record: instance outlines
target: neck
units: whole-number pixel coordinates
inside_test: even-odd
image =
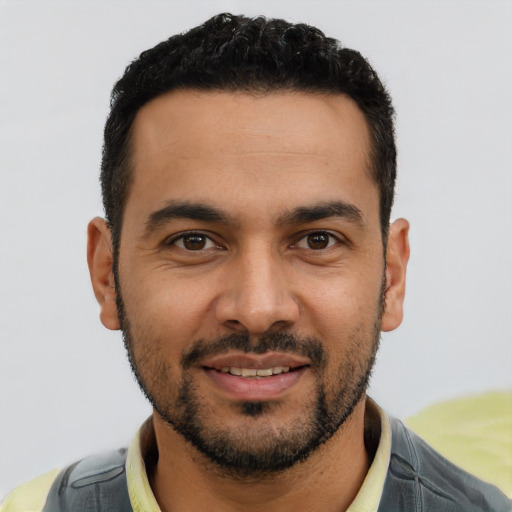
[[[215,464],[208,460],[178,434],[154,412],[153,419],[158,455],[158,461],[150,476],[151,486],[162,512],[170,512],[176,510],[187,512],[204,511],[206,502],[209,510],[238,511],[243,507],[249,507],[252,511],[267,510],[293,511],[303,510],[324,512],[346,510],[357,494],[367,473],[370,463],[370,458],[365,448],[364,429],[365,399],[356,406],[350,417],[334,436],[312,454],[307,460],[279,473],[261,477],[240,479],[224,474]]]

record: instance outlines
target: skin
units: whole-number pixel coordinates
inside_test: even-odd
[[[391,225],[384,266],[377,188],[369,175],[369,131],[363,114],[352,100],[344,96],[283,92],[261,95],[224,92],[175,91],[151,101],[140,110],[133,125],[132,156],[134,179],[126,204],[119,257],[119,282],[134,341],[134,355],[143,365],[163,361],[174,381],[168,391],[169,403],[176,401],[179,383],[184,371],[180,364],[182,354],[198,339],[210,340],[234,333],[247,333],[254,340],[269,332],[283,332],[318,338],[329,357],[325,368],[308,367],[299,380],[277,398],[279,404],[256,418],[242,414],[237,399],[214,384],[196,365],[188,373],[204,406],[203,420],[224,430],[251,433],[253,443],[260,443],[259,433],[289,428],[309,413],[309,405],[319,380],[332,390],[338,371],[349,357],[362,364],[371,353],[376,321],[383,332],[393,330],[401,323],[406,269],[409,253],[407,220],[399,219]],[[150,481],[161,510],[203,510],[206,502],[210,509],[228,511],[250,506],[252,510],[345,510],[355,497],[365,477],[370,463],[363,439],[365,400],[361,400],[337,433],[302,462],[273,476],[241,480],[227,476],[181,437],[156,411],[153,416],[159,459]],[[102,218],[90,222],[88,257],[94,291],[101,308],[100,319],[108,329],[120,329],[113,274],[110,232]],[[147,222],[172,201],[185,201],[221,210],[228,219],[210,221],[176,218]],[[332,215],[314,220],[291,218],[289,212],[340,201],[353,206],[359,215]],[[192,251],[179,236],[190,231],[206,235],[206,246]],[[385,281],[385,307],[380,318],[380,300],[383,277]],[[324,234],[325,247],[310,237],[311,232]]]

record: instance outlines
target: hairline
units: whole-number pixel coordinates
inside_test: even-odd
[[[111,231],[113,244],[114,260],[116,260],[119,253],[125,210],[133,185],[135,169],[133,163],[133,139],[135,122],[139,113],[146,105],[159,98],[176,92],[185,91],[204,93],[215,93],[242,94],[258,97],[263,97],[278,93],[305,94],[314,96],[333,97],[343,96],[350,99],[363,115],[369,136],[369,147],[365,159],[365,171],[378,190],[380,230],[384,248],[386,247],[387,239],[388,225],[384,226],[381,212],[382,202],[382,186],[379,182],[378,165],[377,159],[378,152],[375,134],[367,115],[354,98],[346,92],[329,90],[321,87],[302,87],[283,84],[271,85],[257,83],[253,86],[241,87],[204,87],[184,86],[176,87],[158,94],[150,98],[135,111],[120,152],[120,163],[115,170],[115,174],[123,176],[125,184],[122,198],[122,207],[119,211],[114,225],[108,218],[107,223]]]

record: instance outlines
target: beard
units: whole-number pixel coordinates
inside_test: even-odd
[[[379,345],[381,319],[385,304],[385,282],[383,277],[381,291],[374,317],[364,325],[360,325],[345,335],[339,342],[345,344],[345,352],[340,362],[335,365],[329,363],[331,358],[320,339],[313,337],[303,337],[284,332],[269,333],[256,339],[248,334],[234,334],[211,340],[198,340],[183,352],[180,363],[181,374],[178,379],[159,350],[165,343],[143,332],[135,339],[118,286],[116,301],[125,345],[132,370],[142,391],[160,417],[213,464],[214,470],[221,475],[237,479],[263,478],[285,470],[305,460],[336,433],[347,422],[358,403],[365,397]],[[296,415],[281,425],[273,424],[272,419],[284,405],[279,401],[250,401],[231,404],[241,421],[233,428],[215,418],[215,408],[201,394],[193,378],[194,364],[206,357],[224,353],[230,350],[259,354],[274,351],[308,357],[314,372],[315,384],[309,396],[301,403]]]

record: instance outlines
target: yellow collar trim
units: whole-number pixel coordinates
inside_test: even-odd
[[[380,420],[381,433],[378,447],[373,461],[370,467],[366,477],[356,497],[346,512],[377,512],[382,495],[385,481],[387,474],[389,465],[391,449],[391,434],[389,420],[385,412],[371,399],[367,397],[366,407],[372,409],[377,413]]]
[[[150,417],[138,430],[129,447],[126,462],[126,469],[128,489],[130,499],[134,512],[161,512],[148,480],[141,444],[141,434],[144,428],[151,419]]]
[[[380,419],[381,434],[376,454],[361,488],[356,497],[346,512],[376,512],[381,498],[389,463],[391,446],[391,437],[389,420],[384,411],[368,397],[366,406]],[[150,419],[138,429],[129,447],[127,457],[126,466],[128,489],[131,502],[134,512],[161,512],[148,480],[141,443],[141,434],[144,428],[148,428]]]

